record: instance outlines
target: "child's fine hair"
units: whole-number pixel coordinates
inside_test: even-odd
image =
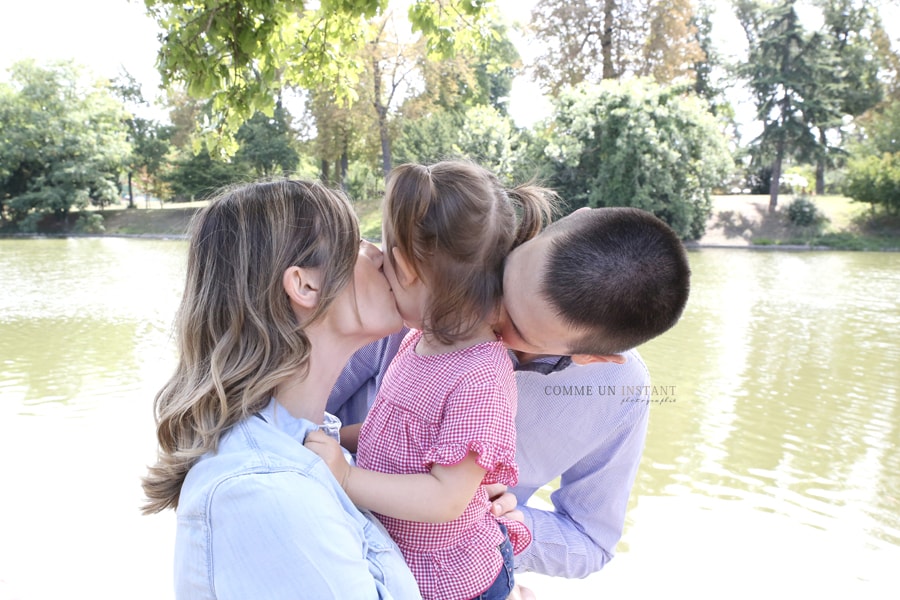
[[[429,290],[430,301],[425,311],[423,331],[442,343],[449,344],[465,338],[482,322],[489,322],[495,317],[502,292],[502,275],[504,260],[511,249],[535,236],[550,218],[558,196],[550,190],[529,183],[506,190],[494,173],[471,162],[452,160],[430,165],[406,164],[395,167],[387,180],[383,211],[384,252],[387,259],[393,262],[392,250],[395,246]]]

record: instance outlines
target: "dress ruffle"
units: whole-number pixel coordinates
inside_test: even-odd
[[[502,517],[498,519],[507,529],[511,544],[513,548],[513,554],[518,555],[528,547],[532,541],[532,535],[529,529],[522,522]]]
[[[458,464],[471,452],[477,453],[476,463],[487,471],[482,484],[500,483],[509,486],[515,486],[518,481],[518,472],[515,460],[515,448],[486,442],[478,440],[473,440],[466,443],[445,444],[433,447],[426,451],[423,459],[426,466],[436,464],[448,466]]]

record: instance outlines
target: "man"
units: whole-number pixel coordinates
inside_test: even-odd
[[[495,512],[522,519],[533,534],[533,543],[516,558],[516,572],[534,571],[552,576],[583,577],[602,568],[609,561],[622,534],[628,499],[640,461],[649,417],[649,374],[635,347],[671,328],[679,319],[688,297],[690,272],[686,252],[674,232],[660,220],[645,211],[629,208],[582,209],[548,226],[542,233],[512,251],[505,262],[503,308],[496,330],[510,350],[516,369],[518,395],[517,430],[518,485],[495,500]],[[398,334],[363,349],[353,358],[330,396],[327,409],[347,424],[361,422],[404,333]],[[559,488],[551,495],[552,511],[525,505],[535,491],[559,477]]]

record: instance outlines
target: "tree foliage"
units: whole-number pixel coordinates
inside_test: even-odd
[[[327,90],[340,100],[355,100],[358,79],[371,66],[362,59],[362,49],[368,41],[366,20],[384,12],[388,0],[323,0],[314,7],[301,0],[274,1],[262,0],[144,0],[148,11],[162,28],[158,63],[163,85],[183,84],[191,96],[209,99],[209,110],[200,126],[211,148],[231,153],[237,148],[232,135],[242,123],[258,111],[272,115],[274,100],[280,90],[293,87],[311,90]],[[429,52],[441,55],[450,54],[455,48],[487,35],[479,18],[485,13],[486,0],[414,0],[408,12],[413,28],[422,33]]]
[[[247,164],[257,177],[267,178],[272,176],[292,174],[297,167],[299,160],[299,156],[295,146],[290,125],[290,115],[279,99],[272,115],[268,116],[260,112],[255,114],[239,128],[236,137],[239,144],[235,160]]]
[[[837,106],[837,115],[832,111],[808,115],[807,119],[816,134],[817,142],[811,157],[816,165],[816,194],[825,193],[825,171],[846,154],[843,148],[845,135],[844,128],[847,117],[859,117],[882,100],[884,88],[880,75],[882,61],[877,58],[878,52],[874,34],[883,30],[877,10],[868,0],[818,0],[823,12],[824,26],[823,41],[829,54],[834,57],[834,70],[830,73],[833,83],[828,89],[835,95],[834,102]]]
[[[732,164],[725,140],[714,117],[708,111],[705,102],[696,96],[673,88],[665,89],[645,79],[625,82],[607,81],[599,85],[583,84],[561,94],[557,101],[555,118],[545,152],[554,162],[554,175],[550,182],[572,209],[584,206],[634,206],[651,212],[663,219],[684,239],[696,239],[703,234],[711,209],[711,190],[729,174]]]
[[[869,155],[853,159],[849,163],[847,176],[844,189],[844,193],[854,200],[869,203],[873,208],[880,207],[890,214],[900,214],[900,153],[895,152],[878,155]]]
[[[739,66],[738,72],[746,80],[754,95],[758,119],[762,125],[762,133],[754,142],[755,158],[765,164],[771,164],[770,211],[776,208],[783,161],[792,156],[804,161],[818,163],[817,188],[824,188],[824,168],[837,147],[828,131],[839,130],[845,116],[855,116],[872,106],[880,96],[880,86],[877,80],[877,63],[872,60],[873,47],[868,40],[867,32],[880,28],[874,13],[864,3],[858,7],[851,0],[822,0],[821,5],[825,26],[820,31],[807,31],[799,17],[795,0],[786,0],[771,6],[755,0],[737,0],[735,10],[747,36],[750,50],[746,61]]]
[[[95,80],[71,62],[60,62],[41,67],[33,61],[23,61],[10,68],[10,83],[0,85],[0,215],[19,224],[20,229],[33,230],[44,216],[51,214],[61,218],[73,207],[82,208],[91,203],[102,205],[118,199],[118,175],[127,161],[129,153],[124,109],[106,81]]]
[[[869,203],[874,209],[879,208],[895,214],[900,213],[900,100],[886,103],[859,120],[860,130],[858,139],[850,145],[849,150],[852,157],[848,162],[846,179],[843,191],[846,195],[857,201]]]
[[[191,201],[204,199],[223,186],[251,179],[253,175],[252,168],[245,162],[220,157],[210,153],[204,146],[200,152],[183,151],[172,161],[171,166],[163,175],[163,180],[171,192],[173,201]]]
[[[138,179],[145,194],[151,194],[160,199],[168,195],[162,176],[168,165],[167,159],[172,146],[171,140],[174,130],[174,126],[128,113],[125,121],[128,131],[128,140],[131,145],[131,152],[126,166],[127,172],[127,190],[130,208],[134,208],[134,179]],[[147,104],[142,94],[140,84],[126,71],[113,84],[113,88],[126,105],[139,106]]]
[[[651,76],[661,83],[669,83],[684,77],[693,78],[693,65],[704,57],[694,35],[693,8],[690,0],[538,0],[532,15],[532,27],[538,42],[545,51],[535,60],[534,73],[554,95],[563,88],[584,81],[597,83],[602,80],[619,78],[626,75]]]
[[[426,118],[405,121],[396,144],[398,163],[410,162],[431,163],[446,159],[459,158],[472,160],[491,170],[502,179],[513,180],[520,167],[525,141],[509,117],[490,105],[471,106],[463,112],[444,110],[436,110]]]

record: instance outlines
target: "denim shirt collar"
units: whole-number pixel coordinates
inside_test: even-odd
[[[339,433],[342,425],[341,420],[325,411],[322,425],[318,425],[306,419],[294,417],[273,397],[265,408],[258,412],[255,416],[273,425],[281,431],[302,443],[309,432],[317,429],[336,440],[340,441]]]

